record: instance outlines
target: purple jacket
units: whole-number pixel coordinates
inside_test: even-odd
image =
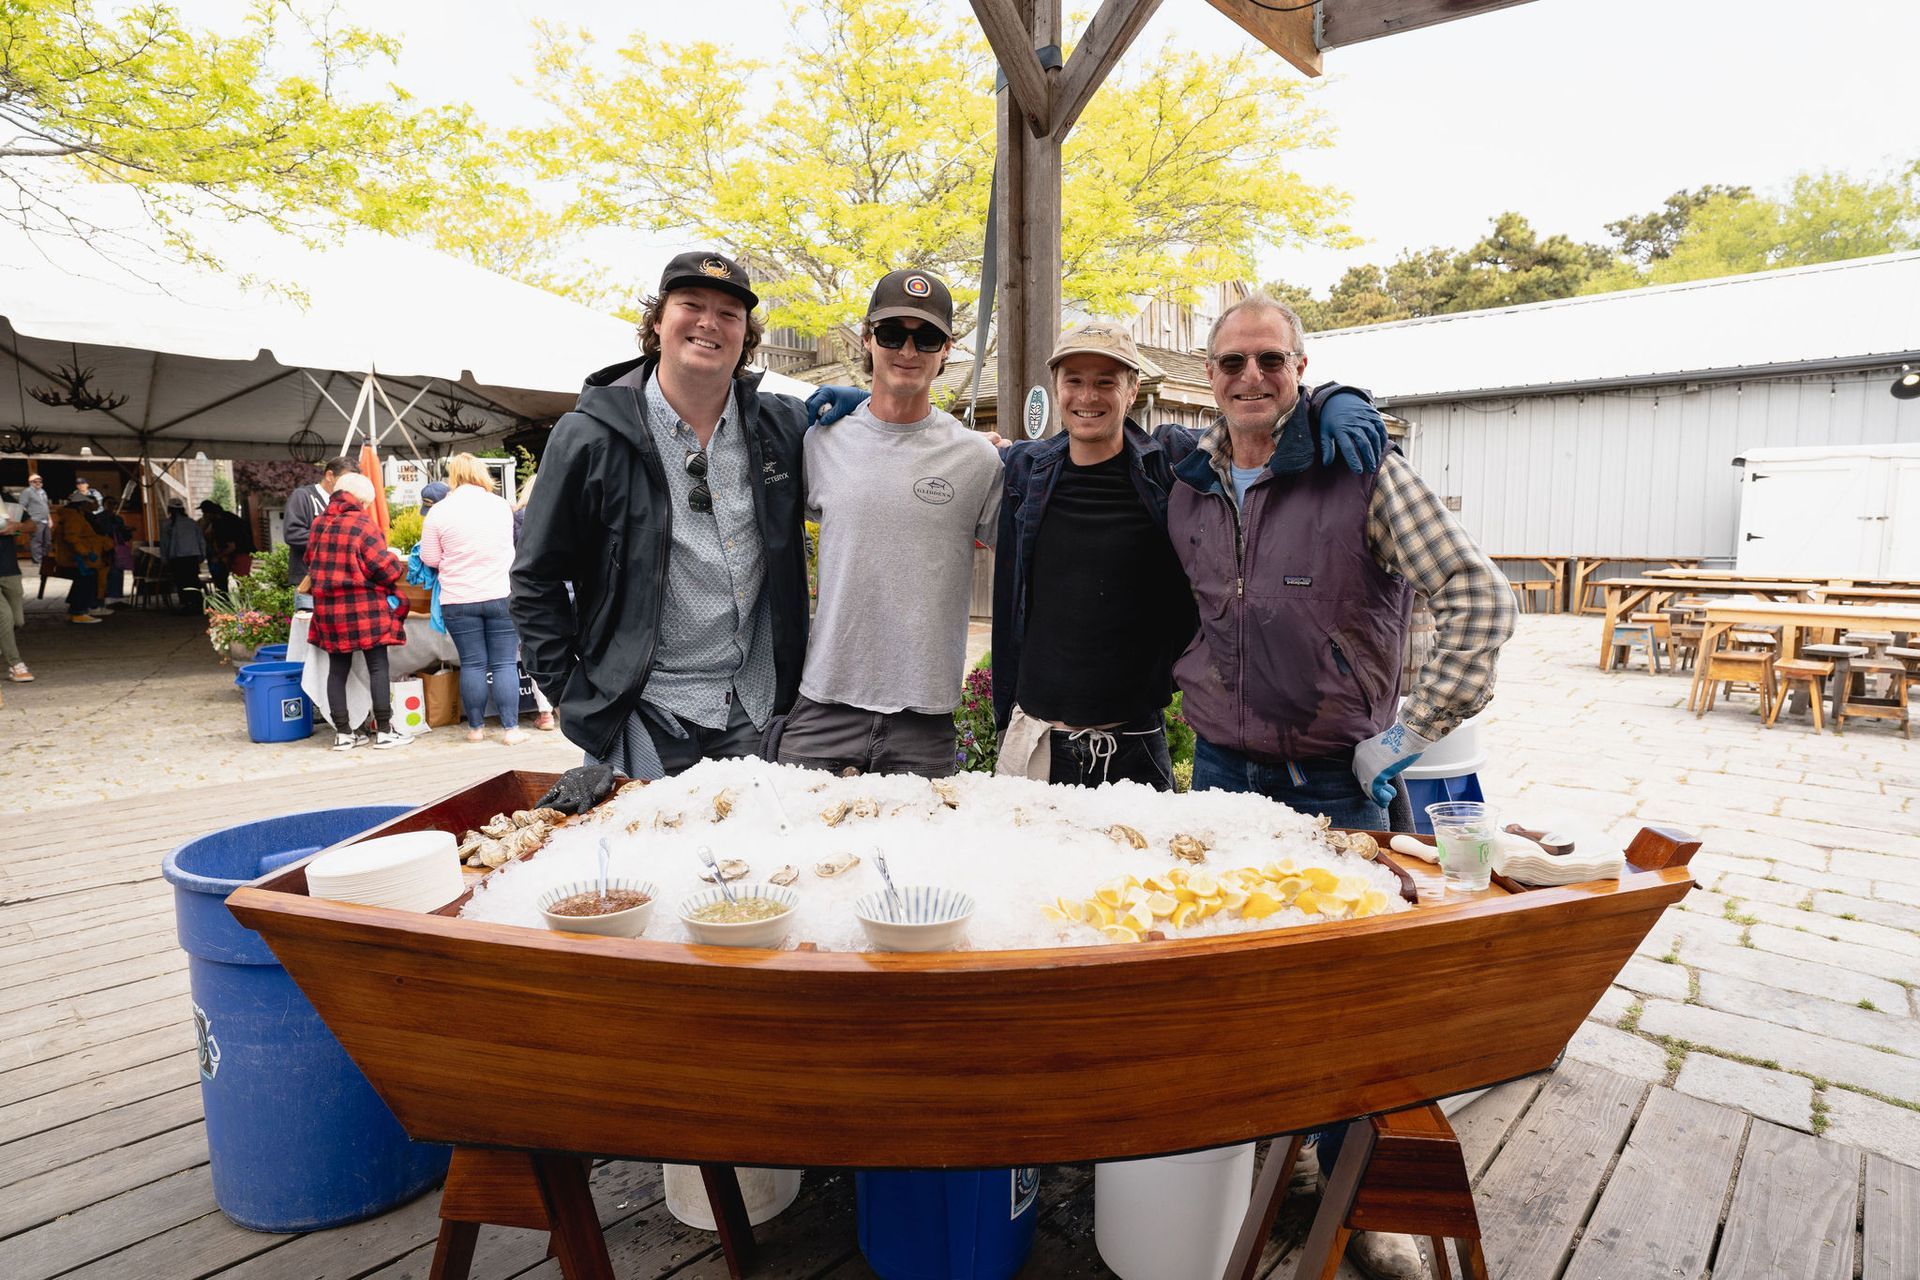
[[[1375,477],[1317,464],[1309,428],[1306,396],[1285,427],[1266,472],[1248,489],[1244,510],[1237,511],[1202,449],[1177,464],[1168,508],[1169,536],[1193,586],[1200,617],[1199,633],[1174,668],[1186,718],[1206,741],[1272,763],[1343,754],[1393,722],[1412,593],[1405,581],[1381,570],[1368,550],[1365,528]]]

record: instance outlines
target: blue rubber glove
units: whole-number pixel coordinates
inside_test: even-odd
[[[1350,392],[1336,392],[1321,405],[1318,416],[1323,465],[1332,466],[1337,453],[1355,475],[1365,475],[1376,471],[1387,447],[1388,436],[1382,416],[1362,395]]]
[[[816,390],[806,401],[810,426],[824,426],[832,424],[853,411],[869,398],[870,392],[857,387],[834,385],[827,385]]]
[[[1362,788],[1378,804],[1384,807],[1391,803],[1395,795],[1394,781],[1402,771],[1415,762],[1433,743],[1404,725],[1397,722],[1387,730],[1363,741],[1355,747],[1352,769]]]

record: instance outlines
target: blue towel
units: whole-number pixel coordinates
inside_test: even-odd
[[[431,595],[430,622],[435,630],[444,634],[447,630],[442,617],[441,588],[437,569],[422,562],[417,546],[409,554],[407,573],[407,582],[430,589]]]

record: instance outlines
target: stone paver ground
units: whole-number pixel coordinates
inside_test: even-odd
[[[1691,866],[1700,887],[1659,923],[1569,1047],[1569,1055],[1920,1166],[1920,784],[1920,749],[1883,724],[1856,724],[1842,736],[1814,733],[1805,717],[1762,728],[1751,697],[1737,697],[1698,719],[1685,707],[1689,677],[1598,670],[1598,619],[1528,614],[1502,658],[1498,695],[1484,722],[1489,759],[1481,784],[1505,817],[1533,826],[1558,825],[1625,843],[1644,824],[1680,827],[1704,841]]]
[[[1598,619],[1528,614],[1502,659],[1500,691],[1485,720],[1484,790],[1506,819],[1567,828],[1623,844],[1644,824],[1681,827],[1705,842],[1692,867],[1701,887],[1658,925],[1570,1046],[1569,1055],[1920,1166],[1920,753],[1896,732],[1873,722],[1816,737],[1803,718],[1763,730],[1749,700],[1737,698],[1698,719],[1685,709],[1686,678],[1597,670]],[[247,741],[240,695],[192,619],[128,610],[96,628],[65,625],[56,600],[32,601],[21,647],[39,679],[31,685],[1,685],[0,750],[10,808],[29,810],[221,782],[311,775],[315,790],[351,783],[353,770],[380,768],[381,753],[327,751],[323,738],[270,746]],[[459,730],[431,732],[406,751],[468,754],[509,767],[556,770],[578,762],[578,750],[553,733],[514,747],[467,744]],[[984,649],[985,628],[976,624],[969,651]]]

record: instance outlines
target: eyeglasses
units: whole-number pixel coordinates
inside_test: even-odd
[[[707,480],[709,465],[708,456],[705,451],[687,453],[684,465],[686,473],[695,482],[688,493],[689,508],[696,513],[710,513],[713,509],[712,495]]]
[[[874,326],[872,333],[874,340],[884,349],[895,350],[902,348],[910,337],[916,350],[923,353],[938,352],[948,340],[946,335],[930,324],[911,330],[898,323],[883,322]]]
[[[1224,353],[1211,358],[1211,362],[1223,373],[1229,376],[1236,376],[1244,370],[1250,359],[1254,361],[1261,373],[1269,374],[1278,372],[1287,367],[1290,361],[1302,353],[1293,351],[1267,350],[1252,357],[1238,352]]]

